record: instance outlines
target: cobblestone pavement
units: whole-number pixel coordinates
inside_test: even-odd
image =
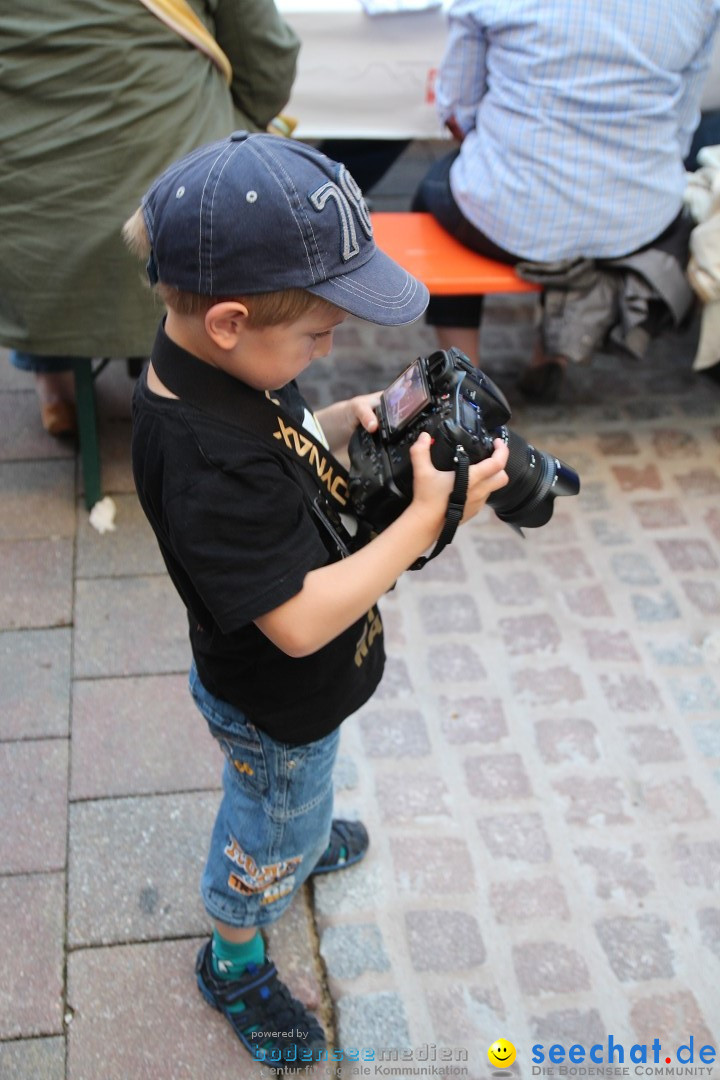
[[[591,368],[572,371],[558,407],[521,407],[513,398],[513,381],[532,339],[532,307],[489,301],[484,367],[510,393],[514,430],[575,466],[583,477],[580,497],[557,502],[552,522],[521,539],[488,511],[461,531],[452,547],[420,573],[406,575],[384,604],[392,660],[380,691],[343,733],[348,772],[339,802],[366,818],[374,839],[372,856],[353,873],[315,884],[315,915],[341,1046],[409,1046],[415,1049],[468,1048],[471,1076],[487,1076],[486,1048],[500,1036],[519,1047],[516,1075],[531,1076],[530,1046],[596,1042],[651,1043],[657,1036],[676,1064],[675,1049],[693,1034],[696,1046],[720,1038],[720,617],[720,387],[689,373],[693,336],[667,338],[642,365],[599,356]],[[367,382],[367,367],[378,367],[378,386],[433,343],[425,327],[393,332],[348,327],[333,370],[315,377],[314,388],[330,398]]]
[[[401,1058],[381,1066],[383,1076],[450,1065],[450,1075],[531,1077],[533,1044],[623,1044],[627,1066],[630,1046],[659,1040],[675,1066],[679,1044],[717,1045],[720,1034],[720,386],[690,373],[693,332],[666,338],[642,364],[601,355],[590,368],[572,370],[558,406],[531,409],[516,402],[512,385],[533,338],[529,302],[492,300],[483,337],[484,366],[512,398],[514,430],[577,467],[584,483],[580,497],[559,502],[552,522],[521,539],[486,510],[426,570],[405,576],[383,603],[391,659],[380,692],[344,729],[337,779],[339,809],[367,821],[373,846],[361,866],[317,881],[272,935],[272,950],[297,994],[319,1010],[338,1047]],[[43,435],[28,383],[0,362],[0,813],[0,1076],[5,1080],[220,1080],[262,1076],[193,988],[193,955],[208,926],[196,887],[218,792],[218,758],[185,689],[188,654],[185,620],[133,494],[128,458],[130,381],[117,361],[98,380],[105,485],[118,505],[117,531],[101,536],[87,525],[73,450]],[[339,330],[333,361],[320,361],[303,384],[315,404],[382,385],[433,342],[426,327],[380,331],[355,321]],[[507,1074],[488,1065],[487,1046],[502,1036],[517,1046],[517,1062]]]

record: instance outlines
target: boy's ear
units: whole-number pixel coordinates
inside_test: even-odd
[[[206,312],[204,321],[207,334],[218,348],[225,350],[232,350],[238,342],[238,337],[246,326],[249,313],[247,307],[239,301],[229,300],[220,302],[214,305]]]

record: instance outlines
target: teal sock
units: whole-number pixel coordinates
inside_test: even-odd
[[[263,965],[265,958],[265,948],[262,936],[258,931],[248,942],[236,944],[224,939],[215,929],[213,932],[211,958],[213,973],[220,979],[236,979],[241,976],[249,964]],[[246,1007],[241,1001],[230,1009],[234,1012],[240,1012]]]

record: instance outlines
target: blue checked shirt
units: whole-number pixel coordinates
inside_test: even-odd
[[[699,118],[699,101],[720,14],[720,0],[455,0],[449,9],[449,37],[439,76],[437,98],[442,121],[453,117],[466,137],[451,173],[451,188],[463,214],[495,243],[521,257],[543,262],[576,256],[609,257],[624,255],[656,237],[679,214],[685,183],[683,161]]]

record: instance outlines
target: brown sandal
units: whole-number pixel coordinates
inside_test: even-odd
[[[54,437],[72,436],[77,433],[77,418],[75,406],[72,402],[61,400],[41,406],[41,419],[44,430]]]

